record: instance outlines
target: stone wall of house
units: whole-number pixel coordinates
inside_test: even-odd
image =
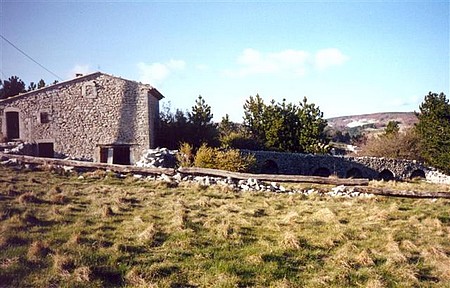
[[[158,115],[158,100],[150,92],[150,86],[100,73],[95,73],[4,100],[0,102],[0,126],[4,135],[6,134],[5,114],[9,111],[19,111],[20,127],[20,140],[32,143],[49,142],[54,143],[54,150],[57,156],[88,160],[99,160],[99,146],[104,145],[121,144],[130,145],[132,163],[138,160],[140,155],[154,144],[154,122]],[[41,123],[40,114],[43,112],[48,113],[49,119],[48,123]]]
[[[417,176],[425,176],[427,179],[433,169],[425,166],[421,162],[405,160],[371,157],[342,157],[327,155],[317,155],[294,153],[285,153],[265,151],[245,151],[245,153],[250,153],[255,155],[259,166],[262,170],[262,172],[298,175],[316,175],[320,176],[335,175],[341,178],[358,177],[373,179],[387,178],[391,175],[393,179],[405,180]]]

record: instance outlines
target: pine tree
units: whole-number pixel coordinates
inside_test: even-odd
[[[36,83],[32,82],[30,82],[29,87],[28,85],[27,91],[32,91],[37,89],[37,87]]]
[[[15,76],[11,76],[8,80],[0,81],[0,87],[1,85],[0,92],[0,99],[4,99],[26,92],[25,85],[24,83],[19,77]]]
[[[244,116],[243,123],[249,132],[251,136],[256,142],[261,143],[265,143],[266,141],[265,129],[266,123],[264,123],[265,119],[264,113],[266,106],[262,98],[258,94],[254,97],[250,96],[250,98],[245,102],[244,107]]]
[[[384,135],[386,136],[393,135],[397,135],[400,129],[397,121],[389,121],[384,131]]]
[[[265,149],[278,151],[295,152],[320,153],[324,152],[325,135],[324,130],[328,123],[323,118],[323,114],[315,104],[308,104],[305,96],[299,106],[289,103],[284,100],[280,103],[276,103],[273,99],[270,104],[266,106],[258,94],[255,98],[251,97],[246,102],[244,106],[244,125],[255,139],[261,143]]]
[[[419,120],[415,127],[420,139],[422,155],[427,163],[437,168],[441,169],[445,172],[450,173],[450,106],[449,101],[444,93],[439,94],[430,92],[425,96],[424,100],[420,106],[420,113],[417,113]]]
[[[37,87],[39,89],[45,87],[46,85],[45,81],[42,79],[38,82]]]
[[[324,131],[324,130],[327,125],[327,121],[323,118],[323,114],[318,107],[316,107],[314,103],[308,103],[305,96],[302,103],[300,103],[300,108],[298,112],[299,130],[299,144],[303,152],[312,153],[321,153],[328,152],[323,149],[326,137]]]
[[[191,130],[190,137],[191,135],[190,144],[191,142],[195,148],[199,148],[204,142],[210,146],[216,146],[218,143],[217,134],[218,134],[216,126],[212,121],[213,115],[211,112],[211,106],[209,106],[200,94],[191,110],[188,114],[188,119],[190,126]]]

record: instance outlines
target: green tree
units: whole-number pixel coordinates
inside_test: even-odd
[[[257,142],[261,143],[265,143],[266,137],[265,133],[265,129],[266,123],[264,122],[265,118],[264,112],[266,107],[262,98],[261,98],[258,93],[255,97],[251,96],[244,104],[244,116],[243,123],[253,139]]]
[[[282,102],[276,104],[273,100],[270,105],[266,107],[264,115],[265,117],[265,124],[266,146],[272,150],[298,152],[303,152],[299,144],[299,124],[297,112],[298,112],[298,107],[290,103],[287,104],[284,98]]]
[[[284,100],[280,103],[276,103],[273,99],[267,106],[257,94],[255,98],[251,97],[246,102],[244,106],[244,125],[255,140],[263,145],[267,150],[315,153],[323,153],[326,140],[324,130],[328,123],[323,118],[323,114],[318,107],[313,104],[308,103],[306,96],[298,106],[294,104],[288,103]]]
[[[198,96],[195,102],[195,106],[192,106],[191,112],[188,113],[188,121],[190,125],[190,134],[191,138],[189,142],[193,144],[194,148],[199,148],[204,142],[210,146],[216,146],[218,133],[216,125],[212,121],[213,115],[211,111],[211,106],[206,103],[202,96]]]
[[[324,130],[327,125],[327,121],[323,118],[323,114],[317,106],[313,103],[308,103],[307,99],[308,98],[304,97],[302,102],[298,111],[299,135],[299,144],[302,152],[313,153],[320,153],[327,152],[324,145],[326,141],[326,136]]]
[[[4,99],[26,92],[25,85],[24,83],[19,77],[15,76],[11,76],[8,80],[0,81],[0,87],[1,85],[0,92],[0,99]]]
[[[222,119],[220,123],[219,124],[218,129],[221,136],[226,135],[228,135],[233,132],[237,130],[236,127],[235,122],[234,124],[231,120],[230,122],[229,116],[227,113]]]
[[[177,109],[174,114],[171,110],[171,106],[170,101],[168,104],[164,103],[160,112],[159,118],[159,122],[157,127],[157,131],[156,140],[158,146],[165,147],[171,149],[177,149],[181,143],[186,142],[189,140],[190,127],[188,123],[187,118],[182,110]]]
[[[43,88],[47,85],[46,84],[44,80],[42,79],[41,78],[37,85],[37,87],[38,89]]]
[[[27,91],[32,91],[37,89],[37,87],[36,83],[32,82],[30,82],[29,87],[28,85]]]
[[[449,101],[444,93],[439,94],[430,92],[425,97],[423,103],[419,106],[420,111],[417,115],[419,120],[415,127],[420,139],[422,157],[424,158],[427,163],[437,168],[441,169],[445,172],[450,173],[450,106]]]
[[[400,129],[397,121],[389,121],[384,131],[384,135],[388,136],[389,135],[394,135],[398,134]]]

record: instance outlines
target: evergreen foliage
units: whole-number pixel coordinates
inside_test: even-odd
[[[37,85],[38,89],[45,87],[46,85],[45,81],[42,79],[41,78]]]
[[[30,82],[29,87],[28,85],[27,91],[32,91],[37,89],[37,87],[36,83],[32,82]]]
[[[389,121],[385,129],[384,134],[387,135],[394,135],[398,134],[398,133],[400,129],[398,123],[399,122],[393,121]]]
[[[165,147],[172,149],[177,149],[181,143],[186,142],[192,144],[194,149],[198,149],[204,142],[211,146],[218,146],[218,134],[217,125],[212,122],[213,115],[211,112],[211,108],[200,95],[195,102],[195,104],[192,108],[191,112],[186,113],[178,109],[173,114],[169,104],[163,107],[160,116],[156,141],[158,146]]]
[[[421,112],[417,113],[419,121],[415,127],[420,138],[422,155],[427,163],[437,168],[441,169],[445,172],[450,173],[450,106],[449,101],[444,93],[439,94],[430,92],[425,97],[419,108]]]
[[[202,96],[198,96],[193,107],[192,106],[191,112],[188,113],[188,120],[192,137],[190,142],[196,148],[200,147],[203,143],[207,143],[208,145],[213,146],[217,145],[217,138],[218,134],[216,124],[212,122],[213,115],[211,111],[211,106],[206,103]]]
[[[0,81],[0,87],[1,85],[0,92],[0,99],[4,99],[26,92],[25,85],[25,84],[19,77],[15,76],[11,76],[8,80]]]
[[[278,151],[316,153],[322,153],[327,151],[324,149],[325,135],[324,130],[327,125],[327,121],[323,118],[323,114],[315,104],[308,103],[306,96],[299,105],[288,103],[284,100],[280,103],[276,103],[273,99],[269,105],[266,105],[260,96],[256,94],[256,98],[251,96],[244,105],[244,125],[256,142],[261,144],[265,149]]]

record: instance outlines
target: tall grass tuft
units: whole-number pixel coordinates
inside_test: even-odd
[[[42,260],[48,255],[51,251],[48,244],[46,242],[40,241],[35,241],[30,245],[27,253],[27,257],[28,261],[33,262],[38,262]]]
[[[91,282],[91,281],[93,277],[93,272],[91,268],[87,266],[84,266],[74,269],[73,274],[74,279],[76,282],[87,283]]]
[[[115,214],[110,206],[106,205],[102,207],[102,216],[105,217],[110,217],[115,215],[113,214]]]
[[[39,203],[40,201],[40,199],[36,197],[35,193],[31,192],[28,192],[21,195],[20,195],[18,199],[19,203],[23,204],[32,203]]]

